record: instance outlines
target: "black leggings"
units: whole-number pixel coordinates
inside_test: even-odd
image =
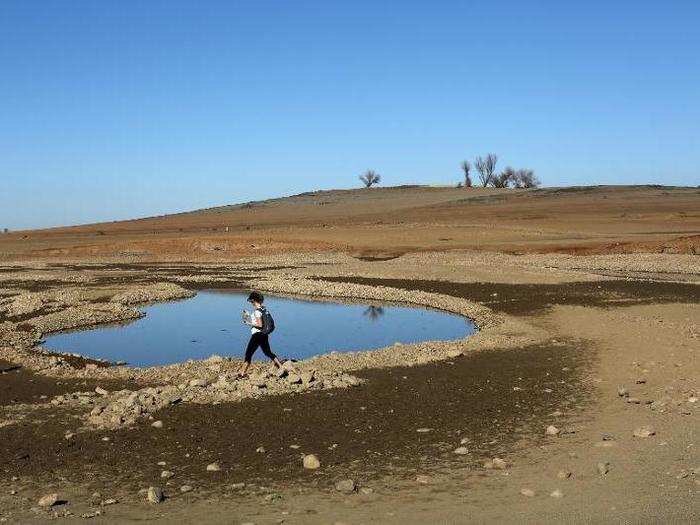
[[[246,349],[245,356],[245,362],[250,363],[254,354],[258,347],[260,347],[265,355],[272,360],[276,359],[276,355],[272,352],[270,348],[268,335],[258,332],[253,334],[252,334]]]

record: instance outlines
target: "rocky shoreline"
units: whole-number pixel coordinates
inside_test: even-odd
[[[249,378],[237,379],[234,375],[241,361],[217,356],[165,366],[138,368],[123,365],[119,366],[73,354],[63,355],[49,352],[41,347],[41,338],[45,333],[137,319],[144,315],[137,307],[146,304],[191,297],[196,293],[173,282],[159,282],[148,284],[128,284],[116,290],[106,289],[104,295],[78,290],[59,287],[47,291],[20,293],[0,301],[0,312],[11,319],[22,316],[20,321],[7,320],[0,324],[1,355],[7,360],[51,377],[88,379],[98,381],[131,381],[145,386],[138,390],[124,389],[110,392],[100,387],[95,391],[64,394],[49,401],[54,405],[83,410],[84,426],[75,431],[93,428],[117,428],[130,425],[142,418],[152,418],[153,413],[172,405],[185,402],[205,404],[240,401],[244,399],[321,389],[345,388],[361,383],[352,373],[361,369],[418,365],[459,356],[473,350],[535,343],[546,337],[544,333],[520,320],[498,314],[479,304],[444,295],[340,283],[329,283],[298,276],[274,274],[256,275],[255,283],[243,280],[244,286],[254,286],[263,291],[293,296],[310,296],[320,300],[357,299],[416,305],[444,310],[471,318],[479,327],[479,332],[463,340],[444,342],[440,341],[406,345],[398,344],[379,350],[326,354],[292,364],[280,374],[259,362],[253,365]],[[206,282],[219,282],[231,276],[207,272]],[[189,275],[172,275],[173,281],[189,280]]]

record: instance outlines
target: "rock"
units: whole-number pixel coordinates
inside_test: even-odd
[[[303,385],[308,385],[314,381],[315,379],[315,371],[311,370],[313,371],[304,372],[300,374],[301,380]]]
[[[563,493],[560,489],[556,489],[550,493],[550,496],[554,498],[561,498],[563,497]]]
[[[166,470],[165,470],[161,472],[161,478],[168,479],[174,476],[175,474],[174,472]]]
[[[335,488],[338,492],[347,493],[345,494],[355,492],[357,488],[354,480],[350,479],[346,479],[340,481],[335,484]]]
[[[320,468],[320,462],[318,458],[313,454],[308,454],[303,457],[303,466],[305,469],[314,470]]]
[[[464,355],[463,351],[459,350],[452,350],[448,352],[447,355],[450,358],[455,358],[464,356]]]
[[[604,433],[601,435],[601,439],[604,441],[614,441],[614,437],[612,434],[608,433]]]
[[[692,403],[696,403],[698,401],[698,397],[694,396],[690,396],[687,401],[692,404]]]
[[[428,484],[431,482],[431,478],[429,476],[425,475],[417,475],[416,477],[416,481],[421,484]]]
[[[642,378],[635,380],[636,384],[646,384],[646,379]]]
[[[458,455],[464,455],[468,454],[468,450],[467,447],[463,446],[461,446],[454,450],[454,453]]]
[[[154,487],[152,486],[148,488],[146,498],[149,503],[154,504],[158,504],[164,501],[164,496],[163,489],[159,487]]]
[[[520,494],[527,497],[533,497],[535,496],[535,492],[532,490],[528,488],[523,488],[520,490]]]
[[[468,438],[462,438],[460,441],[460,445],[465,445],[469,443],[470,441],[470,439]]]
[[[433,430],[432,428],[428,428],[424,427],[425,428],[418,428],[416,431],[416,432],[421,433],[427,433],[432,431]]]
[[[237,482],[239,483],[234,483],[229,486],[231,489],[236,490],[240,490],[244,488],[245,488],[246,484],[242,482]]]
[[[287,382],[290,384],[300,384],[302,383],[302,379],[299,375],[292,373],[290,373],[287,377]]]
[[[93,363],[89,363],[85,365],[85,369],[88,370],[97,370],[98,366],[97,364]]]
[[[163,423],[161,420],[157,420],[151,423],[151,425],[152,427],[160,429],[161,428],[163,428]]]
[[[368,487],[361,487],[360,489],[360,493],[364,495],[369,495],[373,493],[374,491],[372,488]]]
[[[208,381],[205,379],[200,378],[198,379],[193,379],[189,381],[188,385],[191,387],[205,387],[208,385]]]
[[[181,493],[187,493],[192,491],[193,489],[193,487],[189,485],[182,485],[180,488]]]
[[[213,472],[222,470],[219,464],[220,463],[215,462],[208,464],[206,467],[206,471]]]
[[[59,501],[57,493],[54,493],[45,495],[39,499],[38,503],[39,507],[46,508],[54,506]]]
[[[648,426],[644,426],[637,429],[633,432],[633,436],[639,438],[647,438],[655,435],[656,434],[655,430]]]
[[[545,435],[553,436],[557,436],[560,432],[560,431],[557,427],[553,425],[549,425],[545,430]]]
[[[600,475],[606,475],[610,470],[610,463],[608,462],[601,462],[597,463],[597,470]]]
[[[105,397],[109,395],[109,391],[105,389],[98,386],[94,389],[97,394],[102,396]]]
[[[261,446],[256,449],[256,453],[265,453],[266,451],[266,449],[265,448]]]
[[[625,398],[629,397],[629,392],[625,387],[619,386],[621,387],[618,387],[617,393],[619,397],[625,397]]]
[[[275,372],[276,377],[280,378],[284,378],[289,372],[286,368],[282,367],[278,368],[277,368]]]
[[[109,498],[100,502],[100,505],[103,506],[108,506],[113,505],[118,503],[118,500],[114,498]]]
[[[484,468],[488,469],[499,470],[507,470],[508,466],[507,462],[500,458],[496,457],[488,461],[484,462]]]
[[[558,472],[557,477],[562,480],[571,478],[573,472],[562,470]]]
[[[205,361],[211,364],[216,363],[220,363],[224,361],[223,357],[222,357],[218,355],[214,354],[205,360]]]
[[[629,398],[626,398],[626,402],[632,404],[640,404],[641,402],[642,401],[637,398],[631,397],[627,397]]]
[[[286,370],[288,372],[293,372],[295,369],[293,362],[290,360],[288,360],[283,363],[281,368],[284,370]]]

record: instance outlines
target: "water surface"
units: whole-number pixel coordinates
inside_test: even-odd
[[[196,297],[182,301],[163,303],[145,307],[146,317],[124,325],[115,325],[82,331],[61,333],[47,336],[45,348],[62,352],[74,352],[86,356],[114,361],[125,361],[132,365],[145,366],[169,364],[192,359],[202,359],[214,354],[225,356],[242,356],[251,331],[240,322],[242,309],[252,310],[245,300],[248,295],[238,291],[199,291]],[[282,358],[301,359],[333,351],[341,352],[381,348],[396,343],[413,343],[430,340],[449,340],[460,339],[475,332],[474,324],[463,317],[441,311],[410,307],[324,302],[268,296],[265,302],[275,320],[277,328],[270,338],[273,351]],[[254,358],[261,360],[264,356],[259,349]]]

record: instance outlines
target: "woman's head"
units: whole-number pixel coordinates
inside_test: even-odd
[[[261,304],[264,302],[264,298],[262,294],[256,291],[254,291],[249,294],[248,298],[248,302],[255,304]]]

